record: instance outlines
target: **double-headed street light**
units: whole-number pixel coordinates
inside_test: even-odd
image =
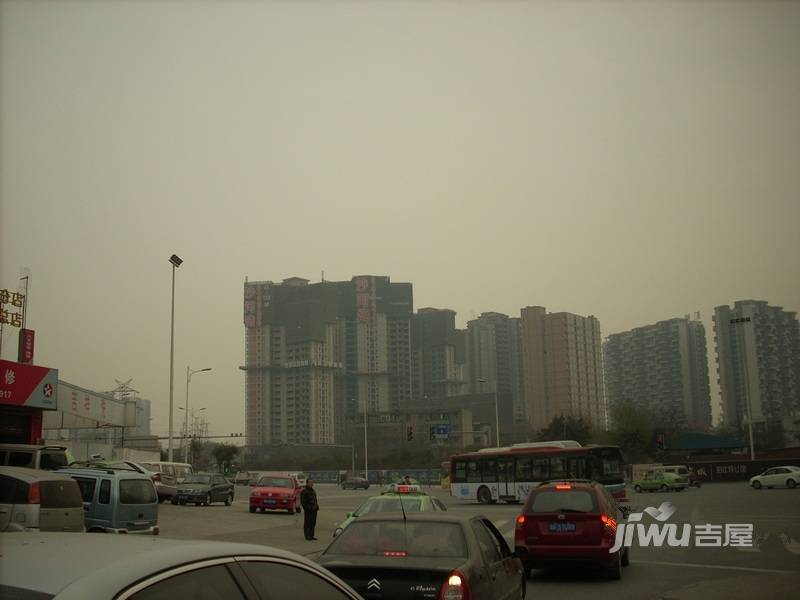
[[[495,414],[495,447],[500,447],[499,421],[498,401],[497,386],[497,380],[494,383],[494,392]],[[483,384],[487,384],[490,382],[486,379],[480,378],[479,377],[478,382]]]
[[[174,381],[174,323],[175,277],[175,270],[182,264],[183,260],[174,253],[168,260],[172,265],[172,284],[171,307],[171,325],[170,348],[170,379],[169,402],[169,422],[168,445],[168,461],[173,462],[173,403]]]
[[[213,368],[205,368],[197,370],[191,370],[187,364],[186,394],[185,405],[184,412],[185,410],[184,421],[184,441],[185,443],[183,457],[183,462],[187,462],[188,454],[188,426],[189,404],[189,386],[192,375],[196,373],[211,371]]]

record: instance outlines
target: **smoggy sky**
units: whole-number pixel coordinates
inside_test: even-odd
[[[518,315],[525,304],[598,316],[604,335],[699,310],[706,325],[713,368],[712,307],[745,298],[763,299],[795,311],[800,305],[800,3],[778,2],[463,2],[3,2],[0,45],[0,287],[16,288],[22,268],[31,271],[28,325],[37,331],[37,363],[59,368],[61,380],[104,391],[123,378],[153,403],[153,433],[165,434],[169,394],[170,254],[186,260],[177,273],[175,401],[183,405],[186,366],[214,368],[192,379],[192,406],[206,408],[212,434],[244,431],[242,282],[295,276],[344,280],[356,274],[382,274],[414,284],[414,305],[456,309],[460,325],[484,310]],[[16,333],[6,326],[1,356],[15,359]],[[717,390],[712,367],[712,404],[717,412]]]

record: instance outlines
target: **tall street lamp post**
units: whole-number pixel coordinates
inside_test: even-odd
[[[494,393],[495,415],[495,447],[500,447],[499,421],[498,398],[497,389],[497,380],[494,383]],[[489,384],[488,380],[479,377],[478,381],[482,384]]]
[[[184,421],[184,444],[185,444],[183,456],[183,462],[187,462],[188,456],[188,426],[189,404],[189,386],[192,375],[196,373],[211,371],[211,368],[205,368],[197,370],[191,370],[189,366],[187,366],[186,393],[185,405],[184,412],[185,410]]]
[[[174,323],[175,277],[175,270],[182,264],[183,260],[174,254],[168,259],[172,266],[172,284],[171,307],[171,325],[170,348],[170,378],[169,401],[169,422],[168,445],[168,461],[173,463],[173,404],[174,382]]]

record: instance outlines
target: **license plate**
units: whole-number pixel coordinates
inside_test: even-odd
[[[556,523],[549,523],[549,531],[558,533],[559,532],[574,532],[576,529],[576,523],[566,522],[563,523],[560,522]]]
[[[269,500],[269,499],[264,502],[267,504],[274,504],[277,502],[274,500]]]

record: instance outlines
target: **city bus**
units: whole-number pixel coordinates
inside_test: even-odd
[[[504,448],[488,448],[469,453],[452,456],[450,462],[450,492],[452,496],[467,499],[474,499],[485,504],[494,503],[500,500],[511,503],[524,501],[529,491],[543,481],[558,479],[588,479],[602,483],[617,500],[625,500],[625,464],[619,448],[614,446],[582,446],[574,441],[557,441],[515,444]]]

